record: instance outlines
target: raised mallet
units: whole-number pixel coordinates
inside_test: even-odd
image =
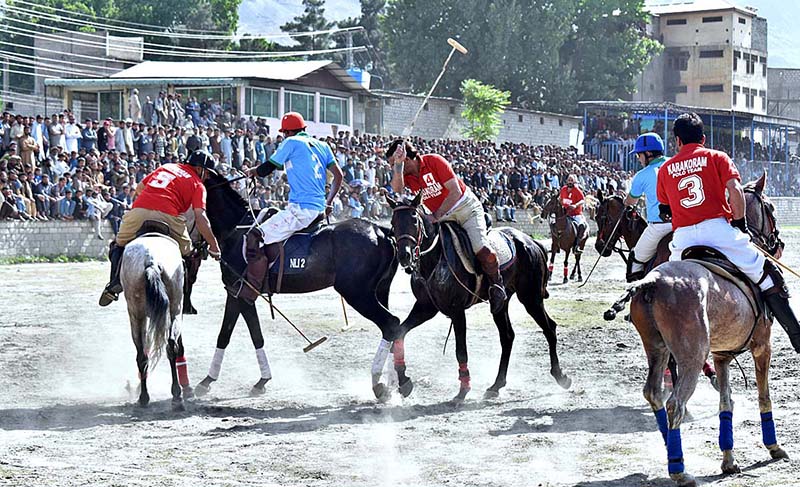
[[[455,52],[458,51],[465,56],[469,52],[465,47],[455,40],[449,37],[446,42],[451,46],[451,50],[442,67],[441,71],[412,119],[410,124],[403,132],[403,137],[410,136],[415,124],[420,114],[445,72],[447,66]]]

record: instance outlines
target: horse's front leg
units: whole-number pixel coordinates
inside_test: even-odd
[[[772,459],[789,459],[788,454],[779,446],[776,435],[769,389],[768,377],[771,358],[771,347],[769,335],[763,343],[751,348],[751,352],[754,360],[757,386],[758,390],[760,415],[761,419],[762,439],[763,443],[770,453]]]
[[[433,318],[438,312],[435,306],[426,299],[420,299],[414,305],[409,315],[400,325],[401,335],[394,340],[393,349],[395,370],[398,376],[398,388],[400,393],[403,397],[407,397],[413,391],[413,383],[410,378],[406,375],[406,367],[404,349],[404,338],[409,331],[426,322]],[[374,377],[375,369],[373,364],[373,379]]]
[[[565,285],[568,281],[568,272],[569,270],[568,265],[568,261],[570,254],[571,250],[569,247],[565,252],[565,257],[563,267],[563,282]]]
[[[264,346],[264,340],[260,326],[256,305],[240,300],[239,303],[241,313],[247,325],[255,351],[260,372],[260,378],[251,389],[250,394],[252,396],[263,395],[266,391],[265,386],[272,378],[271,370]]]
[[[556,239],[552,239],[551,244],[550,259],[548,267],[548,280],[552,278],[554,266],[555,257],[559,249],[555,240]]]
[[[219,376],[226,348],[228,345],[240,313],[240,305],[238,299],[228,294],[221,329],[218,337],[217,344],[207,376],[195,387],[195,394],[200,397],[208,393],[210,389],[211,383],[217,380]]]
[[[719,433],[719,446],[723,456],[721,470],[723,474],[731,474],[740,473],[741,471],[735,460],[733,453],[734,440],[733,439],[733,405],[731,399],[730,376],[730,364],[732,360],[730,356],[714,354],[714,364],[717,371],[720,398],[719,415],[720,428]]]
[[[463,403],[467,394],[471,391],[470,377],[468,366],[468,358],[466,338],[466,318],[463,310],[451,314],[451,316],[456,343],[456,357],[459,365],[458,370],[460,385],[459,393],[454,397],[453,402],[455,404]]]

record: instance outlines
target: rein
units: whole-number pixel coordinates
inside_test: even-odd
[[[783,247],[784,243],[779,237],[779,232],[776,220],[771,210],[761,194],[752,189],[745,189],[745,192],[753,195],[758,201],[760,205],[761,220],[759,228],[752,227],[748,224],[752,240],[755,244],[774,256],[778,249]],[[773,230],[768,234],[765,227],[768,220],[771,225]]]

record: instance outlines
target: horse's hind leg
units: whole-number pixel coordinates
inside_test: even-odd
[[[567,389],[571,386],[571,380],[562,370],[560,366],[557,350],[557,337],[556,333],[557,325],[555,321],[549,316],[544,307],[543,297],[535,289],[534,285],[523,285],[521,281],[517,294],[519,300],[524,306],[529,315],[533,318],[542,330],[548,343],[550,362],[550,372],[557,382],[562,388]]]
[[[771,346],[769,336],[763,342],[750,348],[754,360],[759,399],[759,406],[761,419],[762,439],[764,444],[769,451],[772,459],[789,459],[788,455],[779,445],[776,437],[768,382],[769,368],[771,357]]]
[[[501,357],[497,376],[494,383],[485,393],[484,398],[493,398],[498,396],[501,388],[505,387],[508,366],[513,343],[515,336],[508,314],[508,299],[504,304],[500,312],[492,316],[498,330],[501,347]]]
[[[179,384],[177,369],[176,365],[177,349],[176,351],[177,346],[176,341],[170,338],[167,344],[167,354],[170,366],[172,379],[171,394],[172,392],[172,411],[181,411],[185,410],[181,394],[181,388]]]
[[[554,240],[551,244],[550,258],[548,268],[548,279],[549,281],[552,277],[554,266],[555,257],[559,249]]]
[[[667,403],[668,430],[667,434],[668,470],[671,478],[681,486],[695,486],[696,482],[692,476],[685,472],[680,427],[686,413],[686,406],[696,387],[703,364],[708,353],[708,343],[707,336],[703,335],[706,339],[698,338],[692,349],[674,351],[675,359],[681,374],[680,380],[675,384]],[[684,321],[700,320],[699,317],[684,316]]]
[[[575,256],[576,261],[575,264],[575,269],[573,270],[573,274],[577,269],[577,278],[578,282],[582,282],[581,260],[582,254],[583,253],[576,253]]]
[[[720,426],[719,439],[719,446],[723,456],[721,470],[723,474],[735,474],[741,471],[734,458],[733,451],[734,444],[732,419],[733,415],[733,405],[731,399],[730,376],[730,364],[732,360],[732,356],[714,354],[714,364],[717,371],[720,398],[719,415]]]
[[[468,358],[466,338],[466,318],[463,310],[455,312],[451,316],[456,343],[456,356],[459,366],[459,380],[461,384],[459,392],[453,399],[453,403],[458,404],[462,403],[471,389],[470,380],[470,375],[468,367]]]
[[[136,359],[140,382],[140,393],[138,402],[141,407],[147,407],[149,403],[150,399],[147,389],[148,359],[147,352],[145,349],[146,337],[146,318],[135,318],[131,315],[132,330],[131,330],[133,339],[137,354]]]
[[[190,384],[189,378],[188,376],[187,361],[185,357],[185,349],[182,340],[182,335],[179,335],[176,344],[176,367],[178,376],[178,380],[181,387],[184,399],[190,399],[194,397],[194,392]]]
[[[195,394],[199,397],[203,396],[209,391],[211,383],[218,379],[220,372],[225,350],[228,345],[240,313],[240,308],[239,299],[228,294],[226,301],[222,325],[218,337],[215,352],[207,375],[195,388]]]
[[[269,362],[264,347],[264,340],[261,329],[256,307],[253,303],[240,302],[240,309],[248,328],[255,351],[260,371],[260,378],[255,385],[251,388],[250,395],[256,396],[266,393],[265,386],[272,377]]]
[[[567,249],[566,251],[565,249],[565,257],[563,265],[563,283],[567,284],[568,280],[568,275],[569,269],[568,262],[571,251],[571,249]]]

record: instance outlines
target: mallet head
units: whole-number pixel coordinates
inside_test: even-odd
[[[454,49],[465,55],[469,52],[468,51],[465,47],[455,40],[451,38],[447,38],[447,43]]]

